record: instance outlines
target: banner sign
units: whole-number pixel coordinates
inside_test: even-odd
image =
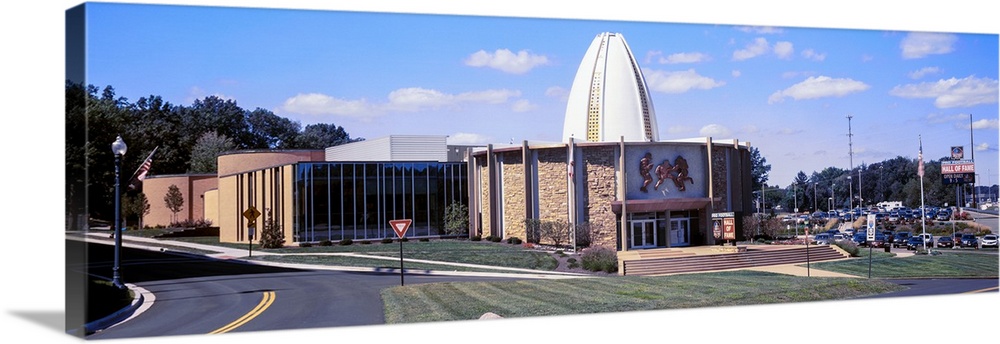
[[[975,165],[972,161],[964,160],[959,161],[941,161],[941,174],[954,174],[975,173]]]

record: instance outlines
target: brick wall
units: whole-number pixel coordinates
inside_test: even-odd
[[[519,151],[501,153],[497,154],[503,159],[502,180],[503,196],[503,234],[504,238],[517,237],[523,240],[526,236],[525,225],[524,221],[527,217],[526,210],[526,198],[524,164],[521,151]]]

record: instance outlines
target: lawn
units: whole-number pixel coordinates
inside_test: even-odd
[[[848,278],[812,278],[751,271],[724,272],[653,277],[601,277],[578,279],[489,282],[441,283],[394,287],[382,290],[387,324],[412,323],[479,319],[484,313],[491,312],[505,318],[692,308],[704,307],[750,305],[828,300],[840,300],[901,290],[906,288],[883,280]]]

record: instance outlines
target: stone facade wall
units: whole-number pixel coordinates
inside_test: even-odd
[[[615,152],[617,147],[606,147],[581,147],[584,172],[579,175],[584,179],[577,182],[584,183],[581,197],[583,212],[583,221],[589,225],[591,233],[592,246],[605,246],[614,248],[616,244],[616,216],[611,209],[611,202],[616,200],[617,182],[615,167]]]
[[[475,233],[472,235],[481,235],[484,237],[490,234],[491,209],[492,205],[490,200],[493,196],[490,191],[490,184],[488,166],[487,160],[491,158],[489,155],[484,155],[482,159],[477,160],[476,173],[481,176],[480,180],[479,191],[481,195],[480,213],[481,219],[481,227],[479,233]],[[470,178],[477,178],[474,176],[470,176]]]
[[[521,150],[497,154],[503,159],[502,178],[503,212],[502,216],[503,220],[503,238],[516,237],[522,239],[526,239],[525,220],[527,218],[526,209],[526,205],[525,170],[525,166],[522,157]]]
[[[538,174],[539,220],[546,221],[557,221],[568,222],[568,186],[567,151],[565,147],[558,148],[538,149]]]

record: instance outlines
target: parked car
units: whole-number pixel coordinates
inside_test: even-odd
[[[922,238],[925,244],[929,247],[933,247],[934,243],[933,236],[929,233],[919,233],[921,234],[916,234],[913,236]]]
[[[870,246],[873,248],[883,248],[891,244],[887,241],[888,237],[883,234],[879,233],[876,233],[874,240],[871,242]]]
[[[937,239],[936,247],[941,248],[953,248],[955,242],[953,238],[949,236],[942,236]]]
[[[834,234],[832,238],[834,242],[839,242],[847,239],[847,238],[844,234],[836,233],[838,234]]]
[[[853,236],[852,241],[857,245],[862,247],[866,245],[867,239],[867,235],[864,233],[858,233]]]
[[[984,248],[998,248],[998,236],[994,234],[987,234],[982,237],[981,243],[981,247]]]
[[[946,221],[950,219],[950,212],[944,211],[940,212],[938,212],[935,217],[936,220],[941,221]]]
[[[816,234],[813,239],[814,244],[819,245],[829,245],[833,242],[833,238],[831,234],[827,233],[823,232],[825,233]]]
[[[965,248],[969,247],[979,249],[978,238],[973,234],[963,234],[960,243],[960,248]]]
[[[911,237],[910,232],[898,232],[894,235],[894,239],[892,243],[892,244],[894,248],[905,247],[908,239]]]
[[[908,250],[916,250],[922,248],[924,248],[924,243],[920,236],[913,236],[909,238],[908,237],[906,244],[907,251]]]

